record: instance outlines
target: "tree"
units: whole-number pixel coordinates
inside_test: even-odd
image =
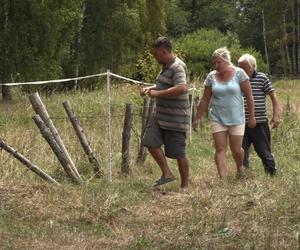
[[[56,1],[49,0],[39,1],[34,1],[26,0],[22,1],[0,0],[0,12],[1,24],[0,31],[2,35],[0,38],[0,51],[2,58],[0,68],[1,81],[6,82],[13,81],[17,76],[19,81],[24,81],[42,79],[49,79],[63,76],[63,63],[69,60],[70,52],[70,46],[76,33],[79,29],[79,21],[81,18],[81,8],[82,0]]]
[[[163,0],[112,0],[108,1],[104,0],[86,0],[86,6],[82,32],[81,61],[81,70],[82,74],[89,74],[110,69],[115,72],[124,69],[127,64],[130,72],[135,65],[137,54],[145,47],[151,43],[160,34],[165,34],[165,28]]]

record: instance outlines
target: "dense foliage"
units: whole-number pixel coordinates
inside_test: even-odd
[[[146,64],[147,60],[142,62],[143,56],[150,52],[145,50],[158,35],[167,35],[177,42],[179,46],[187,56],[188,63],[192,73],[198,75],[205,73],[210,67],[210,53],[219,46],[228,46],[232,51],[234,59],[245,51],[250,51],[259,57],[261,69],[268,71],[274,75],[298,75],[300,50],[298,43],[300,36],[299,22],[300,18],[300,7],[299,0],[289,0],[285,1],[275,0],[229,0],[225,1],[217,0],[206,0],[202,1],[190,0],[70,0],[55,1],[45,0],[26,0],[22,1],[0,0],[0,52],[1,56],[0,75],[0,82],[24,81],[92,74],[108,69],[131,77],[141,75],[146,79],[150,77],[138,71],[136,64]],[[262,57],[267,65],[262,62]],[[203,38],[197,36],[203,34]]]

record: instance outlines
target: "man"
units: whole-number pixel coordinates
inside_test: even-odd
[[[176,159],[178,164],[182,188],[188,187],[188,178],[189,166],[185,150],[186,146],[185,142],[187,129],[189,124],[189,108],[187,78],[187,71],[185,63],[173,54],[172,49],[172,45],[169,39],[165,37],[159,37],[153,44],[153,54],[158,63],[162,64],[162,68],[156,80],[156,85],[141,89],[141,95],[147,95],[151,97],[155,97],[156,105],[156,112],[146,129],[143,139],[143,144],[148,150],[159,166],[162,172],[162,176],[155,182],[154,187],[159,186],[174,180],[175,178],[167,163],[166,157]],[[164,151],[160,148],[164,144]]]
[[[249,168],[249,149],[252,143],[256,152],[261,159],[264,166],[265,172],[273,176],[276,172],[276,167],[274,158],[271,152],[271,140],[266,109],[266,95],[268,95],[271,99],[273,111],[273,115],[271,121],[272,128],[276,128],[279,124],[280,118],[280,106],[274,89],[268,77],[263,73],[257,71],[256,59],[251,54],[244,54],[238,59],[238,64],[246,73],[250,78],[250,80],[255,107],[255,116],[257,124],[253,129],[246,126],[243,141],[243,148],[245,152],[243,165]],[[248,121],[248,116],[247,105],[245,102],[246,122]]]

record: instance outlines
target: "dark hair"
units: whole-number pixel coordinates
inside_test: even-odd
[[[170,40],[166,37],[160,37],[154,41],[153,46],[154,49],[159,48],[163,48],[167,50],[169,52],[173,51],[172,50],[172,45]]]

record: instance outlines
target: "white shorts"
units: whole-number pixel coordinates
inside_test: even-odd
[[[244,135],[245,125],[246,124],[235,125],[229,126],[223,125],[217,122],[213,121],[211,121],[211,125],[212,133],[215,133],[224,131],[228,131],[230,133],[228,134],[242,136]]]

